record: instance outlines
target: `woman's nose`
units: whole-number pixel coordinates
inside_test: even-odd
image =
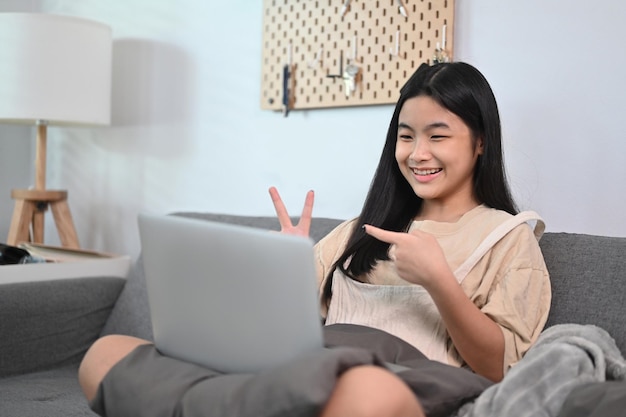
[[[411,155],[411,159],[418,161],[422,160],[426,160],[430,158],[430,147],[427,139],[421,139],[419,138],[415,140],[413,149]]]

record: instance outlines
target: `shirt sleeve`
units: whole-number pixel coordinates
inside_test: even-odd
[[[490,291],[486,303],[481,310],[499,325],[503,333],[505,343],[504,362],[504,370],[505,374],[520,359],[538,338],[546,323],[551,303],[551,287],[548,272],[539,245],[530,228],[525,224],[515,229],[493,248],[491,262],[501,265]]]

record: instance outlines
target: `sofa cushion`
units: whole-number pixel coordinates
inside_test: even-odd
[[[79,362],[88,348],[97,338],[125,282],[122,278],[92,277],[30,282],[0,284],[0,376],[36,371]]]
[[[127,278],[126,283],[114,306],[108,319],[102,329],[100,336],[112,334],[120,334],[133,336],[149,340],[153,340],[153,335],[150,317],[150,313],[143,267],[142,256],[134,263]]]
[[[547,326],[563,323],[593,324],[603,328],[609,332],[622,352],[626,352],[626,238],[597,236],[581,234],[561,233],[545,233],[541,240],[540,244],[551,278],[553,297]]]
[[[79,385],[77,377],[78,365],[74,364],[51,370],[30,373],[8,377],[0,378],[0,416],[31,417],[98,417],[95,413],[91,411]]]
[[[574,388],[568,395],[557,417],[613,417],[623,415],[626,408],[626,381],[605,381],[599,382],[585,383]]]

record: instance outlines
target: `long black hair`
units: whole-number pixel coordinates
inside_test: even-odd
[[[470,130],[475,142],[479,137],[483,143],[483,154],[478,156],[473,175],[473,190],[478,203],[516,215],[517,209],[506,179],[501,140],[501,127],[498,108],[493,92],[484,76],[474,66],[461,62],[433,64],[433,67],[423,63],[403,86],[388,129],[386,141],[363,207],[348,240],[346,248],[330,270],[323,292],[323,299],[328,307],[332,293],[332,275],[337,267],[349,278],[361,281],[379,260],[388,260],[389,245],[366,234],[362,228],[365,223],[393,231],[407,231],[413,219],[419,214],[423,200],[417,196],[401,172],[395,157],[398,130],[399,114],[406,100],[419,96],[428,96],[463,120]]]

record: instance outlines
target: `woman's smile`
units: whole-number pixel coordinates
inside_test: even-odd
[[[415,178],[418,182],[424,183],[432,181],[440,176],[438,175],[443,172],[443,168],[438,168],[426,169],[422,168],[420,169],[416,168],[412,168],[413,173]]]

